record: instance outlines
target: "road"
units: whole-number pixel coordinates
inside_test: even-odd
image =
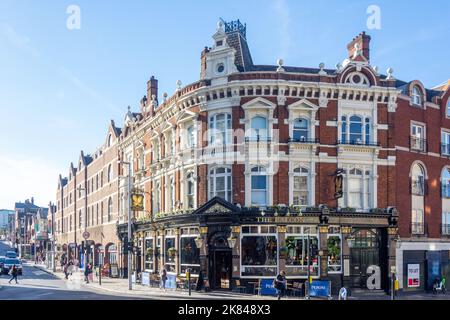
[[[56,277],[38,269],[34,268],[32,264],[23,264],[23,275],[18,277],[18,284],[15,284],[14,281],[9,284],[10,275],[0,275],[0,300],[139,300],[142,299],[135,296],[122,296],[116,293],[112,294],[108,294],[87,289],[84,287],[80,288],[69,281],[61,280]],[[7,250],[11,250],[9,246],[6,242],[0,242],[0,255],[4,255]]]

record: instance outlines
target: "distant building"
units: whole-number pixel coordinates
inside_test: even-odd
[[[39,210],[44,209],[34,204],[34,198],[31,198],[31,201],[27,199],[25,202],[16,202],[14,210],[15,211],[14,218],[14,227],[13,231],[11,235],[11,241],[13,241],[21,253],[20,249],[24,246],[34,247],[33,237],[35,233],[33,229],[35,220]],[[32,253],[31,249],[28,253]]]
[[[0,229],[8,228],[7,227],[11,219],[10,216],[15,214],[13,210],[0,209]]]

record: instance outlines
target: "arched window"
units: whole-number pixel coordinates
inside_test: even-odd
[[[414,86],[412,92],[412,103],[419,106],[422,106],[422,100],[423,102],[422,94],[421,90],[419,86]]]
[[[423,167],[419,164],[415,164],[412,169],[411,180],[411,193],[414,195],[423,196],[425,193],[425,176]]]
[[[210,117],[209,130],[210,140],[210,144],[227,144],[231,143],[232,139],[232,131],[231,114],[225,113],[219,113],[221,114],[216,114]]]
[[[113,202],[111,196],[108,200],[108,211],[107,222],[110,222],[112,217],[113,207]]]
[[[111,133],[108,137],[108,141],[107,146],[110,147],[111,147],[112,143],[112,137]]]
[[[369,144],[371,135],[370,134],[371,128],[370,130],[371,123],[370,118],[363,118],[359,116],[354,115],[349,117],[345,116],[341,117],[342,124],[341,129],[341,143],[346,144]]]
[[[103,204],[103,200],[101,203],[101,207],[100,210],[101,210],[100,214],[101,220],[101,224],[103,224],[103,216],[104,212],[103,208],[104,208]]]
[[[79,210],[79,214],[78,221],[79,228],[83,227],[82,226],[82,212],[83,211]]]
[[[187,201],[187,205],[188,209],[193,209],[195,205],[195,185],[194,176],[192,172],[189,172],[187,175],[186,182],[187,188],[186,193]]]
[[[348,175],[348,206],[354,208],[363,208],[363,174],[362,170],[353,168],[353,169],[349,170]]]
[[[442,196],[444,198],[450,198],[450,167],[445,167],[442,172],[441,177]]]
[[[251,169],[251,204],[257,206],[266,206],[268,203],[267,195],[268,185],[267,172],[266,168],[260,166],[256,166]]]
[[[176,209],[175,208],[175,182],[173,177],[170,178],[169,189],[169,193],[168,191],[169,197],[169,205],[172,210]]]
[[[304,206],[309,205],[309,170],[306,168],[301,166],[294,169],[293,188],[293,205],[299,205]]]
[[[267,127],[268,127],[266,118],[261,116],[257,116],[251,119],[251,140],[259,141],[262,140],[267,140],[268,134],[268,132]]]
[[[153,205],[153,211],[155,214],[160,212],[161,207],[160,206],[160,184],[161,183],[157,182],[155,184],[154,196]]]
[[[309,121],[303,118],[299,118],[294,120],[293,133],[293,140],[296,141],[307,141],[309,138]]]
[[[191,148],[195,147],[196,143],[195,142],[195,137],[194,126],[192,125],[188,127],[187,132],[187,147],[190,148]]]
[[[362,118],[358,116],[351,116],[350,118],[349,131],[349,142],[352,144],[357,143],[361,143],[363,142],[362,129]]]
[[[210,170],[209,184],[210,194],[210,199],[216,196],[220,197],[230,202],[232,197],[231,170],[230,168],[222,167],[218,167]]]
[[[108,180],[107,180],[109,184],[112,180],[112,177],[113,173],[112,169],[112,165],[110,164],[108,167]]]

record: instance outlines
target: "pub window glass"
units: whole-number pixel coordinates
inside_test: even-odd
[[[342,239],[340,234],[328,234],[327,238],[328,256],[328,272],[331,273],[341,273],[342,271],[342,246],[341,248]]]
[[[308,234],[310,241],[311,247],[317,250],[311,250],[310,271],[311,276],[319,276],[319,262],[318,251],[319,243],[317,227],[312,227],[307,226],[303,227],[288,227],[287,231],[294,231],[298,233],[286,233],[286,248],[287,252],[286,259],[286,276],[292,276],[307,277],[308,273]]]
[[[278,244],[276,233],[270,233],[276,231],[274,227],[264,227],[251,226],[249,227],[243,227],[243,234],[241,240],[241,277],[257,277],[274,276],[277,274],[278,252],[277,248]]]
[[[180,273],[185,274],[188,268],[191,269],[191,274],[196,275],[200,274],[200,251],[197,247],[195,241],[198,235],[193,236],[182,236],[180,239]]]
[[[175,258],[176,254],[175,249],[175,237],[166,237],[165,240],[165,268],[167,272],[175,272]]]
[[[146,239],[145,242],[145,251],[146,249],[145,256],[145,270],[152,272],[153,272],[154,268],[153,266],[154,260],[153,240],[154,239]]]

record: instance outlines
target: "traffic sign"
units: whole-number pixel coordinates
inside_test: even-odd
[[[90,233],[87,231],[86,230],[83,234],[83,238],[86,239],[88,239],[90,237]]]

